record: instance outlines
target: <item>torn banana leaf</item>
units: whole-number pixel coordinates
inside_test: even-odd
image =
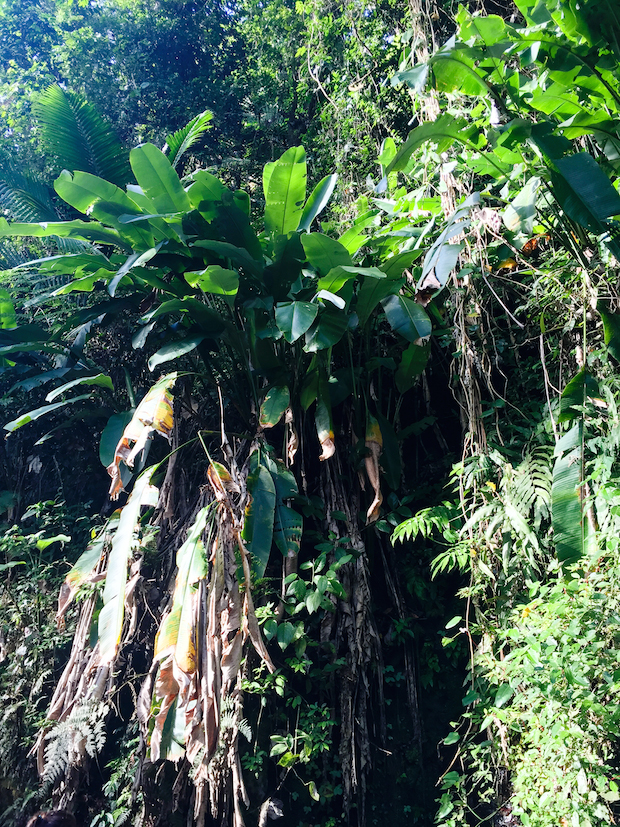
[[[96,573],[98,565],[105,550],[105,546],[118,527],[121,511],[117,510],[112,515],[98,534],[94,538],[69,572],[59,592],[58,607],[56,618],[57,625],[62,623],[66,612],[78,591],[85,583],[94,582],[102,576]]]
[[[125,596],[128,565],[132,553],[137,543],[135,533],[140,517],[140,512],[143,505],[156,505],[159,490],[149,483],[156,466],[152,466],[139,476],[127,503],[122,510],[109,557],[103,596],[103,607],[99,615],[98,628],[98,639],[100,651],[100,664],[108,664],[114,660],[120,640],[123,625]]]
[[[208,564],[206,552],[202,537],[213,505],[208,505],[200,511],[183,544],[177,552],[177,570],[172,605],[168,613],[164,618],[156,637],[154,659],[160,660],[169,655],[173,656],[179,668],[187,674],[196,670],[195,607],[198,581],[207,576]]]
[[[109,493],[111,499],[117,499],[124,488],[121,476],[121,462],[132,469],[136,457],[145,447],[149,438],[156,432],[169,439],[173,425],[173,402],[172,389],[178,374],[174,372],[159,379],[147,393],[138,406],[116,447],[113,460],[107,469],[112,480]]]

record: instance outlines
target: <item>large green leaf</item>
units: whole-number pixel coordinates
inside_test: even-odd
[[[184,276],[188,283],[193,287],[197,287],[204,292],[207,293],[229,296],[234,296],[238,292],[239,286],[239,274],[233,270],[223,268],[218,265],[209,265],[206,269],[199,272],[186,272]]]
[[[121,238],[117,232],[102,225],[95,221],[87,222],[76,220],[60,222],[18,223],[8,223],[4,218],[0,217],[0,237],[44,237],[57,236],[61,238],[73,238],[95,243],[114,246],[131,254],[132,250],[131,245]]]
[[[304,348],[305,352],[314,352],[328,348],[333,346],[339,342],[347,329],[349,324],[349,316],[344,312],[334,308],[326,307],[320,314],[306,335],[306,342]]]
[[[204,339],[205,335],[197,335],[195,336],[189,336],[181,340],[168,343],[158,350],[148,361],[149,370],[153,371],[157,366],[171,360],[179,358],[187,354],[196,348]]]
[[[166,156],[155,146],[147,143],[133,149],[130,154],[130,162],[138,183],[146,195],[153,203],[158,213],[165,214],[181,213],[191,210],[190,201],[177,175]]]
[[[468,143],[461,133],[468,123],[462,118],[457,118],[449,114],[443,114],[435,121],[424,123],[411,131],[405,142],[398,151],[396,156],[387,169],[387,173],[404,169],[413,153],[427,142],[431,141],[436,144],[438,152],[443,152],[456,141]]]
[[[192,248],[203,248],[213,252],[220,257],[229,259],[245,271],[259,277],[263,270],[262,262],[258,261],[251,256],[249,252],[245,249],[226,242],[200,239],[192,244]]]
[[[427,364],[430,353],[430,344],[419,345],[411,342],[402,355],[401,361],[396,372],[395,379],[397,387],[400,393],[404,393],[415,385],[416,380],[423,372]]]
[[[620,314],[616,313],[611,313],[605,306],[603,302],[599,300],[597,308],[603,322],[604,336],[604,340],[609,352],[616,361],[620,362]]]
[[[21,427],[46,415],[69,405],[91,398],[90,394],[85,394],[57,403],[46,405],[30,411],[7,423],[2,427],[10,433]]]
[[[100,664],[111,664],[115,659],[122,632],[128,564],[132,553],[137,544],[136,533],[142,505],[156,505],[158,490],[151,485],[151,478],[156,466],[151,466],[138,477],[128,501],[122,511],[118,527],[113,540],[108,562],[106,578],[103,593],[103,603],[98,622],[98,636]]]
[[[536,215],[536,204],[538,189],[542,180],[536,176],[532,176],[508,206],[504,209],[503,220],[505,225],[510,231],[531,236]]]
[[[40,124],[42,140],[52,154],[56,156],[66,169],[89,172],[122,186],[131,180],[131,173],[127,161],[127,154],[110,127],[87,100],[78,93],[63,90],[55,83],[42,93],[33,106],[33,112]]]
[[[583,419],[584,415],[583,408],[589,398],[597,399],[600,395],[598,383],[592,374],[583,367],[569,382],[564,389],[561,395],[560,402],[560,412],[557,418],[558,423],[562,423],[572,421],[576,419]]]
[[[112,391],[114,390],[111,378],[103,373],[98,373],[100,374],[87,376],[72,380],[56,388],[46,395],[46,401],[51,402],[60,395],[74,387],[81,385],[93,385],[106,388]]]
[[[385,278],[381,279],[366,275],[358,292],[357,303],[355,307],[359,320],[359,324],[363,327],[378,304],[382,300],[388,296],[398,292],[402,284],[401,280]]]
[[[308,262],[316,269],[320,276],[326,276],[331,269],[340,266],[351,266],[353,263],[350,255],[346,248],[339,242],[321,233],[311,233],[302,236],[302,242]]]
[[[554,192],[562,208],[571,219],[582,226],[598,234],[603,233],[607,225],[606,219],[612,216],[620,215],[620,196],[605,173],[590,154],[583,152],[553,161],[561,176],[553,175],[553,186]],[[619,247],[614,241],[610,246],[615,254]]]
[[[389,323],[393,330],[410,342],[414,342],[431,334],[432,326],[430,319],[424,309],[414,301],[401,295],[392,295],[382,300],[383,308]]]
[[[269,559],[273,537],[276,497],[275,487],[271,473],[260,461],[260,451],[256,450],[251,459],[251,470],[248,476],[247,485],[251,499],[246,511],[242,536],[252,556],[252,568],[255,576],[259,578],[263,576]]]
[[[284,414],[290,403],[290,393],[287,386],[271,387],[261,405],[259,420],[261,427],[266,429],[274,427],[280,420]]]
[[[450,274],[456,265],[462,244],[450,244],[452,240],[460,236],[470,228],[470,210],[480,202],[480,193],[472,193],[452,214],[445,227],[428,251],[424,259],[421,275],[417,285],[418,289],[423,289],[427,286],[426,281],[428,276],[433,275],[438,289],[445,287]]]
[[[113,415],[108,420],[100,438],[99,453],[99,457],[102,464],[106,468],[113,462],[116,449],[119,442],[123,435],[125,429],[133,417],[134,409],[119,413]]]
[[[149,225],[145,223],[131,224],[120,220],[121,216],[140,215],[138,208],[125,192],[111,183],[89,173],[80,172],[70,173],[65,169],[54,183],[54,187],[59,196],[66,202],[82,213],[90,216],[112,227],[138,250],[147,249],[154,246],[154,238]]]
[[[292,343],[298,339],[310,328],[316,317],[318,312],[318,305],[300,301],[279,304],[275,310],[275,318],[278,328],[282,333],[287,342]]]
[[[304,147],[291,147],[278,160],[265,166],[263,177],[263,184],[265,199],[265,228],[268,233],[272,233],[276,235],[287,234],[297,228],[301,220],[306,193],[306,159]]]
[[[65,612],[81,586],[86,583],[93,574],[105,550],[105,546],[118,527],[120,514],[117,510],[109,519],[104,526],[88,545],[86,549],[73,566],[67,575],[60,591],[57,617],[57,621],[64,616]]]
[[[337,182],[338,177],[336,173],[325,177],[318,183],[309,197],[304,207],[303,212],[298,227],[298,231],[309,231],[313,220],[317,217],[327,204],[332,194]]]
[[[558,443],[555,450],[556,459],[554,465],[551,495],[552,505],[552,524],[557,557],[564,566],[580,560],[584,555],[586,538],[583,511],[581,486],[583,469],[582,438],[583,426],[580,422],[574,424],[570,431],[565,434]]]
[[[205,336],[218,337],[226,329],[226,322],[221,315],[198,300],[189,297],[182,299],[174,299],[164,302],[143,317],[146,322],[168,314],[188,314],[199,327]]]
[[[489,86],[477,71],[466,49],[441,50],[434,55],[430,62],[435,80],[435,86],[438,91],[445,92],[452,92],[457,91],[464,95],[477,96],[489,94]]]

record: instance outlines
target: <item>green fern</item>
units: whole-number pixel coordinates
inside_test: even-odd
[[[83,743],[86,754],[93,758],[102,750],[106,740],[105,721],[109,708],[107,704],[97,701],[88,701],[74,708],[67,719],[56,724],[46,735],[45,760],[45,768],[42,779],[44,786],[49,787],[56,783],[71,764],[75,762],[77,745]]]
[[[534,530],[538,533],[543,521],[551,518],[552,448],[547,446],[538,446],[528,453],[524,459],[511,474],[504,477],[501,487],[521,516],[526,520],[532,517]]]
[[[439,531],[447,542],[457,542],[458,534],[453,525],[460,522],[460,517],[455,504],[447,501],[440,505],[421,510],[417,514],[396,526],[392,535],[392,543],[415,539],[418,535],[428,539],[435,530]]]

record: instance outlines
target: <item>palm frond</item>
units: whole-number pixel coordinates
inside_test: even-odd
[[[43,183],[28,175],[9,167],[0,169],[0,209],[7,214],[13,220],[26,222],[59,221],[59,216],[53,205],[49,188]]]
[[[128,162],[128,152],[124,150],[113,131],[96,110],[82,95],[61,89],[58,85],[52,85],[42,93],[33,107],[33,111],[42,129],[42,139],[48,150],[57,157],[64,167],[73,171],[78,170],[92,173],[120,186],[124,186],[133,179]]]
[[[184,153],[191,147],[196,144],[205,132],[211,128],[210,122],[213,117],[213,113],[209,111],[205,111],[193,119],[184,127],[172,134],[167,136],[164,151],[168,153],[171,165],[176,169]]]

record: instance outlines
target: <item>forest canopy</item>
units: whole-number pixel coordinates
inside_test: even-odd
[[[65,807],[84,825],[261,825],[277,818],[290,827],[401,824],[603,827],[620,815],[618,744],[620,673],[619,282],[620,22],[612,0],[441,5],[273,0],[225,4],[171,0],[0,0],[0,261],[0,345],[3,428],[0,494],[0,825],[23,825],[38,808]]]

